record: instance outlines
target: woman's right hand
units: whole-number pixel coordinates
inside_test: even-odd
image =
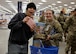
[[[31,18],[28,16],[26,16],[23,20],[24,24],[25,23]]]

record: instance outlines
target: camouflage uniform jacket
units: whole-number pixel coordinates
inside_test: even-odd
[[[45,22],[45,17],[43,16],[41,16],[39,20],[39,22]]]
[[[65,23],[65,27],[67,32],[68,32],[69,40],[67,40],[71,42],[69,43],[74,43],[71,45],[76,44],[76,16],[72,16],[68,18]]]
[[[64,24],[67,17],[63,15],[59,15],[61,16],[57,17],[57,19],[61,25],[63,30],[64,30]]]
[[[62,37],[62,33],[63,31],[60,24],[57,20],[53,19],[52,21],[46,20],[46,26],[44,27],[44,31],[46,34],[51,36],[51,39],[59,39],[59,37]],[[54,29],[55,33],[53,34],[51,34],[51,33],[54,28],[55,30]],[[50,27],[49,28],[49,29],[46,28]]]
[[[63,24],[65,22],[66,18],[64,15],[60,15],[57,19],[59,22]]]

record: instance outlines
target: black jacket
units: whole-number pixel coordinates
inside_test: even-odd
[[[23,23],[22,19],[23,21],[24,17],[28,16],[27,15],[23,13],[19,13],[15,15],[11,20],[8,25],[8,27],[11,31],[10,32],[9,42],[16,44],[18,44],[22,45],[27,43],[29,39],[30,38],[31,38],[34,33],[35,32],[31,32],[30,27],[25,23]]]

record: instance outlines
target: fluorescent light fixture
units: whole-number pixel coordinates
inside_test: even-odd
[[[72,8],[72,6],[69,6],[69,8]]]
[[[37,5],[35,6],[39,6],[41,5]]]
[[[72,8],[73,11],[75,8]]]
[[[27,6],[28,5],[24,3],[23,6]]]
[[[55,9],[58,9],[58,7],[55,7]]]
[[[0,13],[6,13],[6,11],[0,10]]]
[[[49,8],[50,7],[45,7],[45,9]]]
[[[2,8],[2,9],[7,11],[11,13],[13,12],[9,10],[1,5],[0,4],[0,8]]]
[[[5,2],[10,3],[13,1],[6,0]]]
[[[23,2],[23,4],[26,4],[30,2],[28,2]]]
[[[18,12],[16,8],[13,4],[14,3],[8,3],[11,8],[13,8],[16,13]]]
[[[58,6],[61,8],[62,8],[62,6]]]
[[[57,3],[63,3],[61,1],[57,1]]]
[[[69,6],[66,4],[64,4],[64,6]]]
[[[43,2],[48,2],[45,0],[40,0]]]
[[[40,10],[44,10],[50,7],[45,7],[43,8],[38,10],[37,12],[42,11]]]
[[[56,4],[55,3],[51,4],[55,6]]]
[[[38,4],[42,4],[44,3],[40,3]]]
[[[50,5],[48,5],[48,7],[53,7]]]
[[[70,2],[70,4],[75,4],[75,2]]]

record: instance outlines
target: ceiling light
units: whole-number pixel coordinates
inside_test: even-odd
[[[37,10],[37,12],[42,11],[40,10],[44,10],[50,7],[44,7],[44,8]]]
[[[57,8],[59,7],[55,7],[55,10],[59,9]]]
[[[58,7],[55,7],[55,9],[58,9]]]
[[[50,7],[48,7],[43,8],[46,9]]]
[[[1,9],[0,8],[0,13],[8,13],[8,12]]]
[[[13,1],[6,0],[5,2],[11,3]]]
[[[1,7],[2,9],[7,11],[11,13],[13,13],[11,11],[4,7],[0,5],[0,9]]]
[[[35,6],[39,6],[41,5],[37,5]]]
[[[75,4],[75,2],[70,2],[70,4]]]
[[[13,8],[16,13],[17,13],[17,9],[16,8],[13,4],[14,3],[8,3],[11,8]]]
[[[58,6],[61,8],[62,8],[62,6]]]
[[[45,0],[40,0],[43,2],[48,2]]]
[[[66,4],[64,4],[64,6],[69,6]]]
[[[72,8],[73,11],[75,8]]]
[[[10,5],[11,5],[11,3],[7,3]]]
[[[44,3],[40,3],[38,4],[42,4]]]
[[[28,5],[24,3],[23,6],[27,6]]]
[[[48,5],[48,7],[53,7],[50,5]]]
[[[30,3],[28,2],[22,2],[25,4]]]
[[[56,4],[55,3],[51,4],[55,6]]]
[[[69,8],[72,8],[72,6],[69,6]]]
[[[61,1],[57,1],[57,3],[63,3]]]

